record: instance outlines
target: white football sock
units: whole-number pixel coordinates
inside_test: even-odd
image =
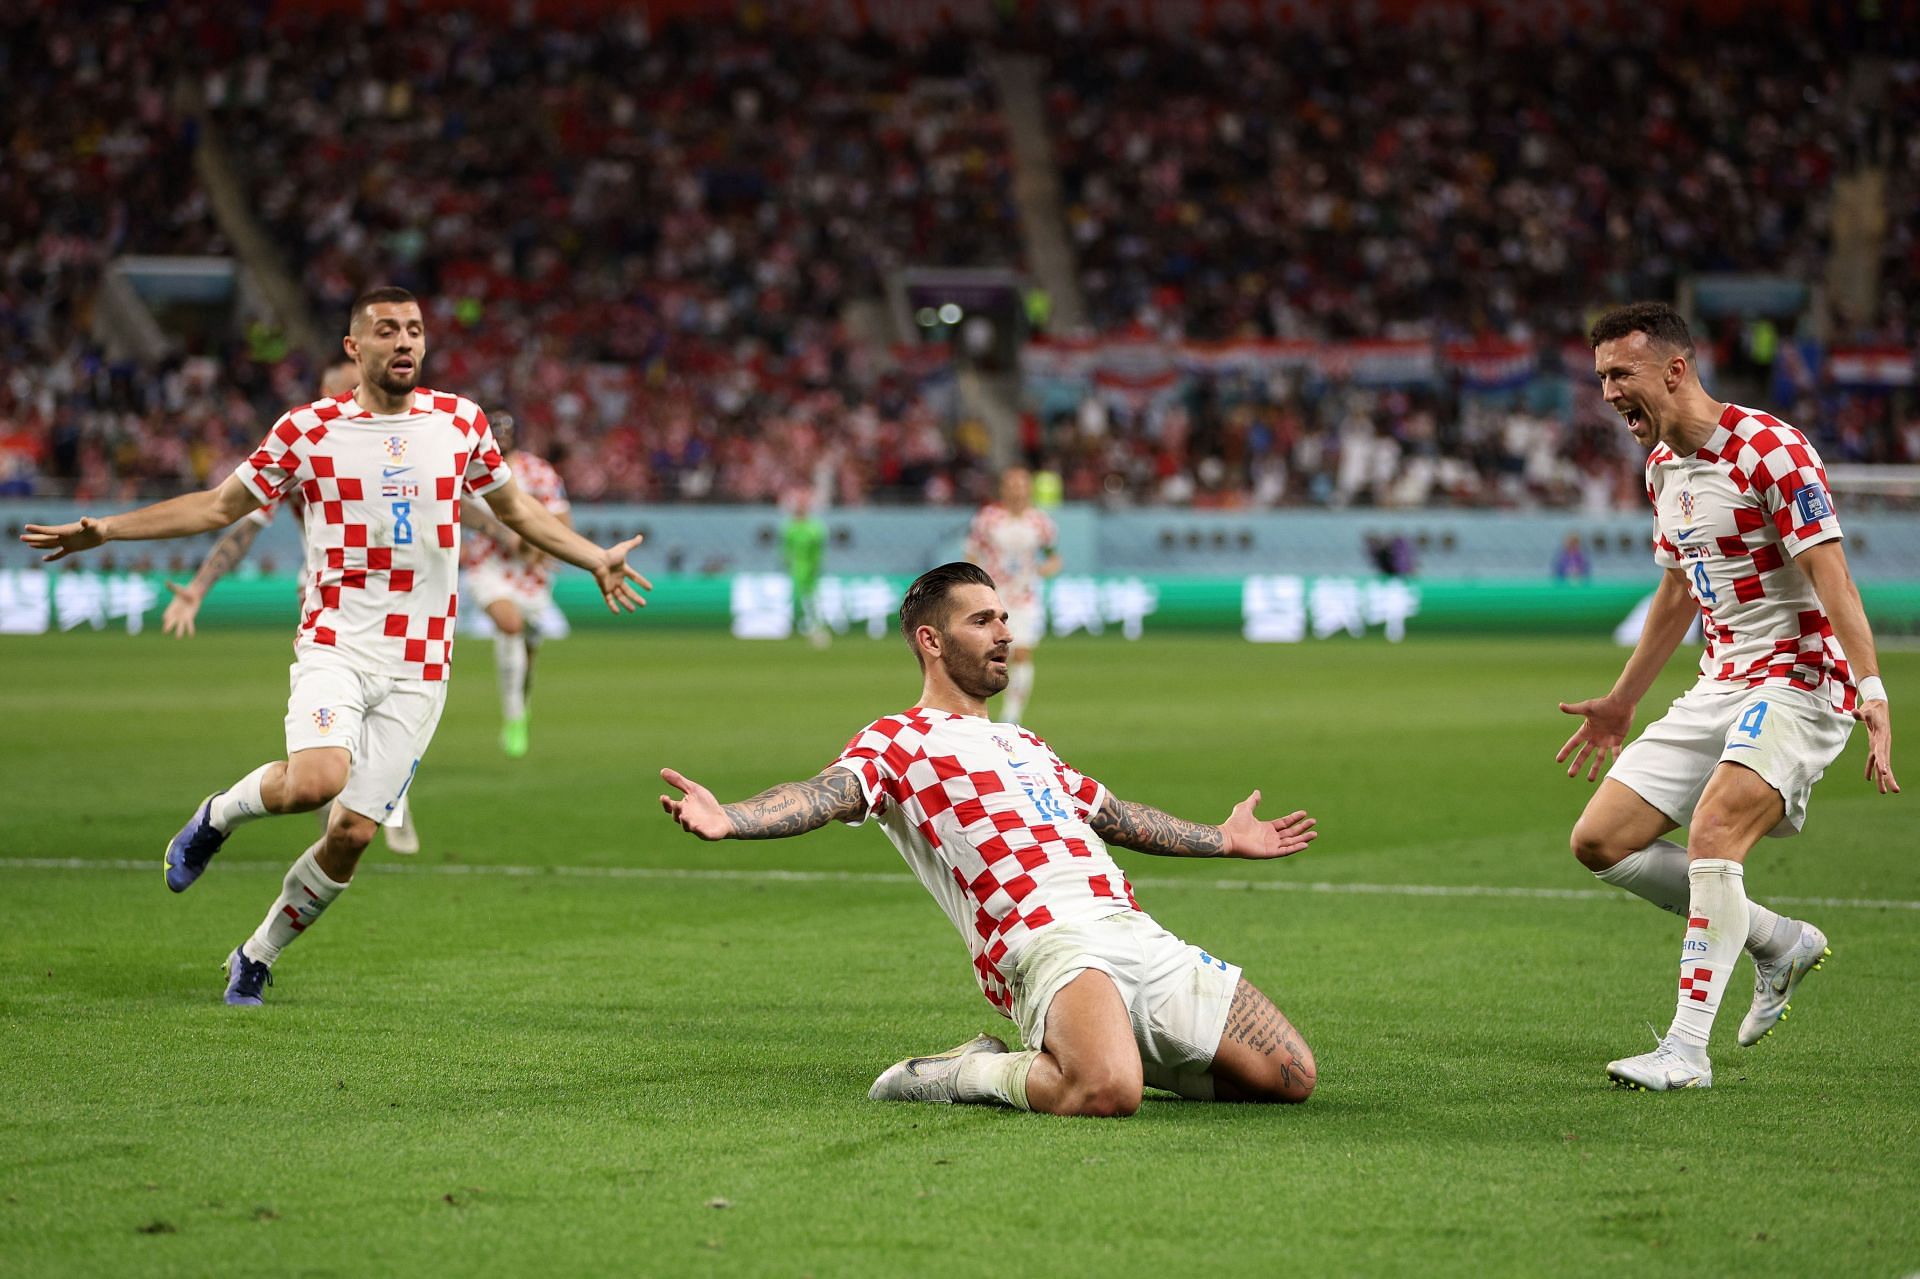
[[[1143,1063],[1144,1080],[1146,1084],[1195,1101],[1212,1101],[1216,1099],[1215,1081],[1211,1074],[1203,1071],[1181,1071],[1151,1064]]]
[[[974,1053],[963,1059],[954,1077],[958,1098],[962,1102],[1006,1105],[1022,1110],[1031,1110],[1026,1091],[1027,1076],[1039,1054],[1036,1050],[1013,1053]]]
[[[1676,1014],[1668,1035],[1704,1057],[1713,1023],[1730,974],[1748,932],[1748,905],[1744,891],[1743,864],[1727,859],[1695,859],[1689,865],[1690,896],[1687,929],[1683,943]]]
[[[1677,916],[1687,913],[1690,890],[1685,849],[1663,838],[1633,853],[1611,867],[1594,873],[1598,879],[1638,896]],[[1776,958],[1795,942],[1799,935],[1798,923],[1750,900],[1745,948],[1762,960]]]
[[[1002,722],[1018,724],[1030,697],[1034,681],[1034,666],[1031,660],[1011,662],[1010,667],[1010,680],[1002,705]]]
[[[283,949],[308,928],[349,885],[331,880],[318,866],[316,856],[320,844],[314,844],[294,863],[283,880],[282,893],[256,931],[242,946],[249,959],[272,965]]]
[[[496,666],[503,717],[509,721],[519,720],[526,712],[525,688],[528,666],[527,646],[523,635],[496,634],[494,641],[496,656]]]
[[[209,811],[211,824],[219,831],[229,834],[235,827],[269,815],[262,797],[262,784],[265,773],[279,762],[275,761],[258,767],[212,800]]]

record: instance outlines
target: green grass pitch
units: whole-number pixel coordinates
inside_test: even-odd
[[[1820,922],[1836,950],[1778,1035],[1752,1051],[1734,1047],[1749,968],[1716,1028],[1714,1089],[1662,1097],[1609,1090],[1603,1063],[1646,1047],[1671,1014],[1676,921],[1596,883],[1570,860],[1565,836],[1587,793],[1551,762],[1570,727],[1553,702],[1605,691],[1623,656],[1605,643],[1459,641],[1250,647],[1235,640],[1060,641],[1043,649],[1030,722],[1068,759],[1126,796],[1213,821],[1256,785],[1270,814],[1305,805],[1322,819],[1315,848],[1282,864],[1188,863],[1121,853],[1145,907],[1179,935],[1241,963],[1317,1049],[1322,1086],[1306,1107],[1262,1110],[1155,1099],[1121,1123],[866,1102],[869,1080],[895,1058],[1009,1027],[975,993],[961,943],[876,831],[831,829],[794,842],[701,845],[658,812],[658,767],[672,764],[731,798],[817,770],[868,718],[910,704],[918,685],[903,647],[846,641],[828,651],[650,631],[645,621],[553,645],[540,660],[531,757],[502,758],[488,645],[466,641],[444,721],[415,791],[425,851],[409,863],[375,846],[353,890],[282,961],[265,1009],[225,1009],[219,961],[252,928],[315,826],[298,816],[247,827],[189,895],[164,892],[158,856],[199,797],[280,751],[288,650],[281,634],[89,635],[0,642],[0,1274],[897,1274],[1908,1274],[1920,1270],[1918,795],[1882,799],[1862,782],[1863,733],[1819,788],[1805,835],[1762,845],[1749,864],[1752,893]],[[1920,655],[1887,657],[1895,698],[1920,688]],[[1653,714],[1689,677],[1678,660],[1644,708]],[[1911,719],[1894,761],[1920,787]]]

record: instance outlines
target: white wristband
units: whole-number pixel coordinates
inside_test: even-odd
[[[1861,704],[1871,701],[1887,701],[1887,696],[1882,678],[1876,675],[1863,678],[1856,685]]]

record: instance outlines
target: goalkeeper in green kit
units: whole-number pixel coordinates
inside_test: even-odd
[[[794,490],[789,502],[789,516],[782,529],[781,546],[786,568],[791,580],[795,627],[815,648],[825,648],[830,641],[830,634],[822,618],[819,603],[819,588],[826,547],[827,531],[824,522],[812,513],[813,498],[809,490]]]

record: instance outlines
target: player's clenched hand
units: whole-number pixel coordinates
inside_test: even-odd
[[[674,799],[666,795],[659,796],[663,809],[686,830],[705,840],[722,840],[733,834],[733,824],[712,793],[703,786],[669,768],[663,768],[660,775],[669,785],[684,793],[684,799]]]
[[[1316,820],[1301,809],[1278,819],[1260,819],[1253,814],[1261,799],[1261,792],[1255,789],[1247,799],[1236,805],[1221,828],[1225,838],[1223,855],[1251,859],[1269,859],[1287,856],[1302,850],[1317,837]]]
[[[164,583],[174,597],[165,608],[162,619],[163,633],[180,637],[189,637],[195,634],[195,619],[202,601],[200,594],[190,586],[185,586],[169,581]]]
[[[623,607],[629,611],[646,606],[646,600],[633,588],[636,584],[643,590],[653,590],[652,583],[626,563],[626,558],[644,539],[644,535],[637,535],[603,551],[603,562],[592,571],[610,611],[618,613]]]
[[[106,541],[102,521],[91,517],[85,517],[76,523],[54,526],[26,524],[20,540],[37,550],[49,550],[55,553],[43,557],[43,561],[55,561],[77,552],[95,548]]]
[[[1890,767],[1891,728],[1888,704],[1885,700],[1877,699],[1859,705],[1851,713],[1854,719],[1867,725],[1869,740],[1869,752],[1865,768],[1865,779],[1877,785],[1879,793],[1899,793],[1900,789]]]
[[[1584,722],[1560,749],[1555,762],[1565,762],[1573,755],[1567,774],[1572,779],[1591,757],[1592,762],[1586,780],[1597,781],[1603,767],[1622,747],[1630,730],[1634,706],[1609,696],[1573,703],[1558,703],[1562,713],[1581,716]]]

